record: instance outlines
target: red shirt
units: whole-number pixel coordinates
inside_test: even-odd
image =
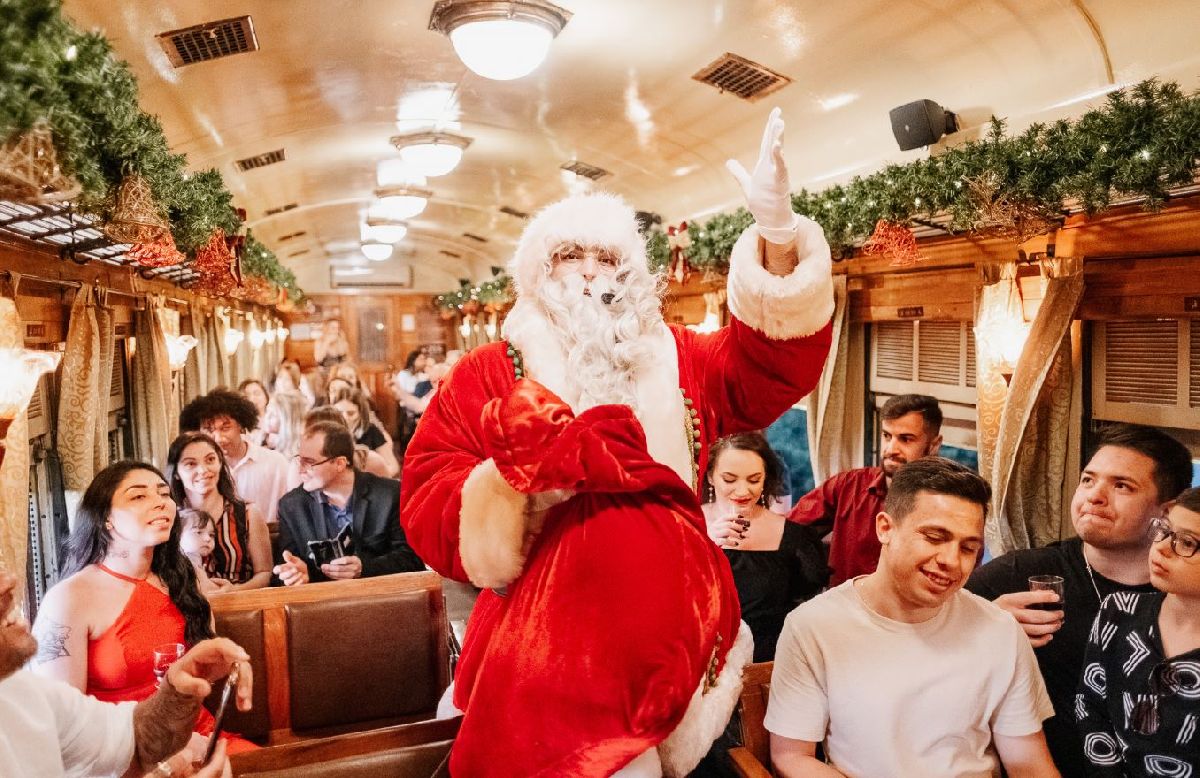
[[[870,467],[846,471],[833,476],[799,500],[787,518],[792,521],[832,531],[829,555],[829,566],[831,570],[830,588],[854,577],[875,572],[881,549],[875,530],[875,518],[883,508],[887,492],[886,478],[881,467]]]

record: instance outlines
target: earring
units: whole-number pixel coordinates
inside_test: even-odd
[[[105,529],[111,531],[113,528],[111,521],[106,521],[105,524]]]

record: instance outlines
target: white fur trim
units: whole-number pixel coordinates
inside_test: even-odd
[[[651,355],[636,377],[636,414],[647,437],[647,448],[652,458],[675,471],[685,483],[692,484],[692,461],[685,427],[686,411],[679,385],[678,349],[675,338],[665,324],[660,323],[648,337]],[[516,303],[504,323],[503,336],[521,352],[526,374],[560,397],[576,413],[580,412],[578,391],[571,389],[566,374],[566,356],[560,342],[553,335],[554,329],[533,301],[523,297]]]
[[[658,747],[664,775],[668,778],[684,777],[695,768],[724,730],[740,697],[743,685],[742,676],[743,670],[753,659],[753,640],[749,627],[742,621],[733,646],[729,650],[716,684],[707,693],[703,693],[703,679],[693,696],[684,717],[676,728]]]
[[[459,551],[463,566],[473,584],[481,588],[498,588],[508,585],[521,574],[525,560],[524,552],[528,521],[526,511],[527,497],[514,489],[506,482],[491,458],[474,467],[462,486],[459,533]]]
[[[834,311],[834,296],[832,283],[830,251],[821,228],[809,218],[797,217],[796,238],[800,262],[788,276],[776,276],[763,268],[758,247],[759,232],[754,225],[745,230],[736,243],[731,253],[728,283],[728,306],[732,315],[752,328],[774,339],[790,339],[810,335],[818,331],[829,322]]]

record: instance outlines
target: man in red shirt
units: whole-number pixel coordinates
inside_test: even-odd
[[[881,409],[882,429],[880,452],[882,466],[854,469],[834,475],[798,501],[789,515],[789,520],[813,526],[822,532],[831,532],[829,555],[832,587],[857,576],[875,572],[881,548],[875,529],[875,518],[882,510],[892,476],[906,463],[938,453],[942,440],[940,432],[943,416],[936,399],[925,395],[905,394],[891,397]]]

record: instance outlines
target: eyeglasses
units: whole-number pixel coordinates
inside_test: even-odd
[[[295,457],[301,471],[309,470],[319,465],[329,462],[333,457],[315,461],[304,457],[297,456]]]
[[[1155,667],[1151,672],[1149,680],[1149,697],[1139,700],[1131,709],[1129,715],[1130,729],[1136,733],[1146,736],[1156,735],[1161,723],[1159,704],[1162,699],[1179,692],[1181,685],[1181,669],[1165,661]]]
[[[1200,546],[1200,540],[1190,534],[1182,534],[1172,529],[1168,521],[1162,518],[1155,518],[1150,523],[1150,537],[1153,542],[1159,542],[1169,539],[1172,551],[1180,558],[1190,558],[1194,556]]]
[[[583,262],[590,256],[599,267],[608,270],[616,269],[623,263],[624,259],[620,253],[612,250],[600,247],[586,247],[575,244],[562,244],[551,253],[551,260],[553,264],[577,265]]]

